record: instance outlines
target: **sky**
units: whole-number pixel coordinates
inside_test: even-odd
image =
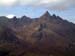
[[[56,14],[58,16],[62,17],[62,18],[71,22],[75,23],[75,0],[0,0],[0,16],[6,16],[10,18],[14,16],[20,17],[24,15],[28,16],[29,17],[34,18],[39,17],[47,11],[49,11],[50,14],[53,15],[51,14]]]

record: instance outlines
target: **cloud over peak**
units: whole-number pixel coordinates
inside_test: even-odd
[[[66,9],[70,7],[75,7],[75,0],[0,0],[0,6],[20,6],[18,5],[23,6],[27,6],[36,7],[40,7],[52,9],[59,9],[57,10],[62,9]]]

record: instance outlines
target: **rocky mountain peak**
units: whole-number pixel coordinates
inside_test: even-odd
[[[15,16],[12,18],[15,22],[17,19],[17,17]]]
[[[30,18],[26,16],[22,16],[21,19],[23,21],[30,21],[31,19]]]
[[[43,15],[42,17],[50,17],[51,16],[49,12],[47,10]]]
[[[27,19],[28,17],[24,15],[25,16],[20,17],[23,19]]]
[[[50,13],[47,11],[39,18],[41,22],[41,20],[44,21],[49,21],[51,17]]]

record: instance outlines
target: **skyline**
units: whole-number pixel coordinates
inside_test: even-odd
[[[71,22],[74,22],[75,24],[75,0],[26,0],[28,1],[24,0],[0,0],[0,16],[12,16],[10,17],[15,16],[20,17],[24,15],[29,16],[27,17],[35,18],[39,17],[47,11],[49,11],[49,12],[51,15],[56,14],[58,16],[62,17],[62,18],[67,20]]]

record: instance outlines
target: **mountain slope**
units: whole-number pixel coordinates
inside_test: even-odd
[[[7,47],[9,47],[8,43],[9,44],[10,43],[12,47],[12,45],[16,46],[17,44],[18,49],[15,51],[18,53],[17,55],[19,55],[20,52],[20,54],[20,56],[25,55],[26,52],[29,52],[27,53],[31,52],[35,53],[48,54],[56,56],[68,56],[67,54],[68,52],[70,56],[71,56],[75,55],[74,53],[75,49],[75,24],[72,23],[62,19],[61,17],[54,15],[56,14],[50,15],[48,11],[40,17],[38,18],[32,19],[28,17],[24,16],[20,18],[17,18],[15,17],[11,19],[5,19],[4,17],[4,21],[1,17],[0,19],[1,19],[0,23],[2,23],[1,29],[3,28],[2,32],[1,30],[0,37],[1,45],[5,43],[7,43]],[[19,53],[17,50],[21,50],[20,51]],[[46,54],[45,56],[47,56]],[[20,48],[22,49],[19,49]]]
[[[50,47],[55,47],[53,48],[58,50],[60,46],[60,51],[62,49],[64,52],[65,48],[69,48],[69,44],[73,44],[75,40],[75,34],[74,36],[75,30],[75,25],[74,24],[69,22],[65,20],[64,20],[58,16],[55,15],[51,16],[47,11],[44,15],[37,19],[34,20],[36,21],[34,21],[26,27],[25,27],[19,31],[17,32],[16,30],[16,34],[20,36],[20,40],[21,39],[29,43],[34,47],[40,48],[40,50],[43,50],[47,52],[47,50],[48,52]]]

